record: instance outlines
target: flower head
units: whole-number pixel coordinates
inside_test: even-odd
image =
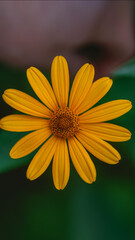
[[[69,97],[69,72],[67,62],[63,56],[58,56],[53,59],[51,70],[51,75],[52,87],[42,73],[34,67],[30,67],[27,71],[28,81],[36,94],[42,102],[42,103],[27,94],[15,89],[9,89],[4,92],[3,99],[12,107],[28,115],[20,114],[9,115],[1,119],[1,127],[5,130],[18,132],[33,131],[16,143],[10,151],[10,156],[15,159],[23,157],[29,154],[42,145],[32,160],[29,166],[26,174],[28,179],[33,180],[39,177],[47,169],[53,157],[52,171],[54,184],[57,189],[64,189],[68,181],[70,173],[70,167],[69,154],[70,154],[73,164],[81,178],[88,183],[93,183],[96,179],[96,169],[87,151],[99,159],[109,164],[114,164],[118,163],[121,157],[117,150],[112,147],[107,141],[117,142],[130,140],[131,134],[127,129],[110,123],[106,123],[106,121],[119,117],[129,111],[132,106],[130,101],[126,100],[115,100],[92,108],[109,90],[112,85],[112,81],[109,77],[104,77],[98,80],[93,83],[94,73],[94,67],[89,64],[84,64],[76,74]]]

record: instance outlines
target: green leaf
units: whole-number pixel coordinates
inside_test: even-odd
[[[14,144],[18,141],[21,136],[23,136],[25,135],[21,133],[14,133],[3,131],[1,129],[0,134],[0,173],[2,173],[12,169],[14,169],[18,167],[22,166],[29,163],[32,158],[32,155],[30,155],[24,158],[18,159],[11,159],[9,155],[9,153]]]
[[[113,90],[110,95],[111,95],[112,98],[112,94],[115,98],[127,99],[131,101],[133,106],[131,110],[126,114],[120,118],[114,120],[114,122],[126,127],[131,131],[132,135],[132,136],[131,140],[121,145],[122,147],[123,153],[127,156],[134,166],[135,166],[135,148],[134,144],[135,134],[135,113],[134,109],[135,103],[135,59],[133,59],[125,65],[121,67],[121,68],[114,72],[113,76],[112,74],[112,78],[114,81],[114,85]]]

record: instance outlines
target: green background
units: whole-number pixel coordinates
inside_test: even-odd
[[[40,178],[32,182],[26,179],[25,173],[28,165],[34,153],[24,158],[15,160],[9,157],[9,152],[11,148],[25,133],[13,133],[0,130],[0,223],[0,239],[4,240],[11,239],[23,240],[32,239],[40,239],[55,240],[59,239],[82,240],[115,240],[119,239],[128,240],[135,240],[135,147],[134,143],[135,131],[135,115],[134,111],[135,95],[135,59],[134,59],[120,68],[111,76],[114,81],[112,88],[109,92],[100,102],[101,103],[112,100],[119,99],[128,99],[132,101],[133,107],[131,111],[123,116],[112,121],[115,123],[128,128],[132,133],[132,138],[130,141],[121,143],[113,143],[112,145],[121,153],[122,159],[118,165],[111,166],[101,162],[92,156],[95,165],[97,170],[97,181],[91,185],[84,183],[78,175],[71,164],[71,173],[69,182],[65,190],[59,191],[54,188],[51,171],[51,165],[47,170]],[[1,96],[6,88],[16,88],[29,94],[36,97],[28,83],[26,77],[26,69],[21,70],[13,69],[1,64],[0,66],[1,80]],[[1,98],[0,103],[0,110],[1,117],[13,113],[17,112],[7,105]],[[50,74],[45,75],[50,79]]]

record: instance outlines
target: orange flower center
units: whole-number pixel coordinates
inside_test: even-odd
[[[72,137],[79,129],[79,127],[78,116],[71,111],[71,110],[66,107],[63,109],[59,108],[54,112],[53,113],[50,119],[50,128],[53,134],[56,136],[64,138]]]

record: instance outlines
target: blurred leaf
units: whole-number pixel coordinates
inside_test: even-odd
[[[135,76],[135,58],[134,58],[128,62],[114,72],[114,77],[116,75],[117,77],[121,76],[119,77],[123,76],[126,77],[127,76],[128,77],[129,76],[134,78]]]
[[[132,135],[132,136],[131,140],[121,145],[123,147],[121,148],[127,157],[128,155],[129,160],[131,160],[133,165],[135,166],[135,147],[134,143],[135,135],[135,113],[134,109],[135,103],[135,59],[133,59],[125,65],[121,67],[121,68],[114,72],[112,78],[114,81],[113,91],[112,91],[110,95],[112,98],[112,94],[115,98],[127,99],[131,101],[133,106],[131,110],[126,114],[120,118],[116,119],[115,122],[116,123],[126,127],[131,131]]]
[[[20,138],[24,136],[24,134],[20,133],[14,133],[3,131],[1,129],[0,134],[0,173],[16,168],[24,165],[28,163],[32,157],[33,154],[28,156],[24,158],[18,159],[11,159],[9,155],[9,153],[12,147]]]
[[[113,240],[115,239],[132,240],[135,238],[134,223],[135,210],[134,203],[135,197],[134,182],[131,180],[115,178],[115,180],[105,176],[101,179],[100,179],[93,184],[89,186],[79,182],[78,187],[72,194],[72,202],[70,208],[70,215],[72,211],[72,217],[70,223],[70,239],[75,239],[80,240],[82,239],[87,240],[91,239],[92,240],[109,240],[107,239]]]

